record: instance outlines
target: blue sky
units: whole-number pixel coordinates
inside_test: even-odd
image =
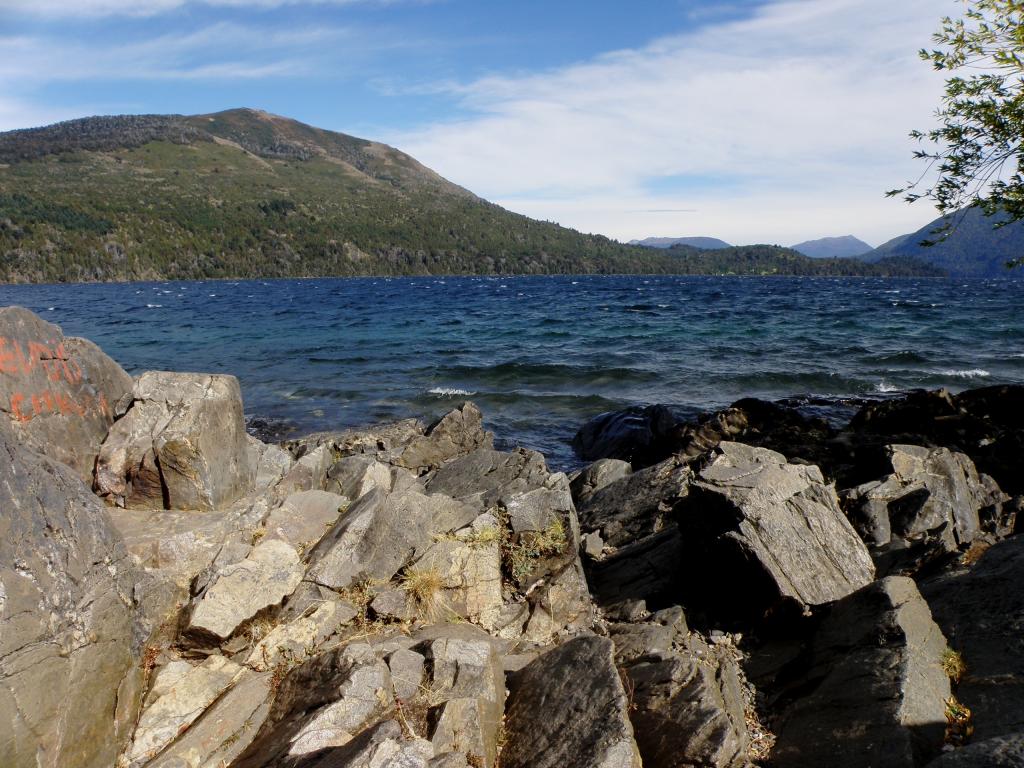
[[[917,57],[943,13],[957,13],[954,0],[645,0],[636,3],[601,0],[158,0],[0,0],[0,131],[91,114],[132,113],[200,113],[244,105],[397,145],[454,181],[515,211],[623,239],[653,235],[712,235],[734,242],[790,242],[829,235],[853,233],[873,243],[918,228],[935,215],[923,202],[911,208],[881,195],[917,172],[906,132],[929,125],[942,83]]]

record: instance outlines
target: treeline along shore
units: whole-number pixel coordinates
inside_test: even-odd
[[[773,403],[748,399],[689,423],[662,406],[641,406],[600,416],[580,427],[573,449],[590,464],[570,474],[549,471],[544,456],[527,448],[498,451],[477,407],[466,402],[432,423],[411,420],[267,444],[246,433],[239,382],[231,375],[148,371],[133,378],[93,343],[70,337],[24,308],[0,308],[0,764],[8,768],[210,767],[607,768],[650,766],[894,768],[1020,765],[1024,755],[1024,539],[1020,535],[1024,495],[1024,387],[1000,386],[963,392],[919,391],[867,405],[843,428]]]

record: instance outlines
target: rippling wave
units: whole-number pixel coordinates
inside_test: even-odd
[[[238,375],[249,413],[287,421],[301,430],[333,429],[410,416],[435,417],[467,397],[480,404],[501,445],[524,445],[544,450],[555,467],[573,466],[569,442],[578,426],[595,414],[630,404],[662,402],[694,414],[749,396],[785,399],[834,420],[847,418],[863,401],[918,387],[962,388],[1024,381],[1024,280],[977,280],[655,277],[337,279],[0,287],[0,304],[21,304],[62,325],[67,333],[90,337],[133,373],[148,369],[204,370]]]

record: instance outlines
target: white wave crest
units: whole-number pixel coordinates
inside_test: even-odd
[[[888,383],[884,381],[882,381],[874,385],[875,391],[881,393],[891,393],[900,391],[899,387]]]
[[[430,394],[448,397],[467,396],[472,396],[477,394],[476,392],[455,388],[436,387],[427,391]]]
[[[982,369],[967,369],[965,370],[947,370],[941,371],[942,375],[958,378],[972,379],[977,378],[986,378],[991,376],[989,371]]]
[[[162,308],[162,305],[160,304],[147,303],[146,307],[149,308]]]

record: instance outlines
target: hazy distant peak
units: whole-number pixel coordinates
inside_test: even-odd
[[[860,256],[872,251],[872,246],[852,235],[834,237],[828,237],[807,241],[791,246],[792,249],[812,258],[843,258]]]
[[[717,238],[696,236],[698,237],[649,237],[641,240],[633,239],[628,244],[656,248],[669,248],[675,245],[684,245],[707,250],[729,248],[730,244]]]

